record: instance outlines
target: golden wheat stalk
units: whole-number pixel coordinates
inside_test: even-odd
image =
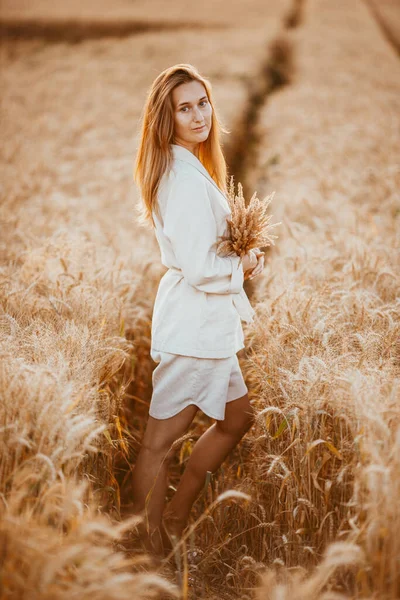
[[[242,258],[250,250],[256,248],[274,245],[274,241],[278,236],[271,233],[272,229],[281,223],[270,224],[273,215],[267,214],[267,210],[274,196],[275,192],[273,192],[262,200],[257,197],[255,191],[247,206],[243,194],[243,188],[240,182],[238,184],[238,195],[235,194],[234,183],[234,179],[232,175],[228,187],[227,199],[231,210],[231,219],[226,219],[228,227],[227,235],[219,236],[219,241],[217,245],[217,253],[223,256],[235,254]]]

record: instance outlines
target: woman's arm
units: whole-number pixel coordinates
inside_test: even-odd
[[[219,294],[239,293],[242,289],[244,278],[243,266],[239,264],[239,256],[220,257],[216,254],[217,228],[214,214],[212,210],[205,177],[195,179],[190,173],[178,173],[174,180],[168,197],[164,219],[164,233],[171,243],[177,262],[189,284],[202,291]]]

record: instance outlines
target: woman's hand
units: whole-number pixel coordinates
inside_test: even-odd
[[[252,270],[257,266],[257,256],[255,250],[251,250],[245,254],[242,260],[242,264],[244,273],[247,271]]]
[[[265,253],[261,251],[257,248],[256,247],[253,251],[257,258],[257,263],[254,267],[250,267],[250,268],[244,271],[244,278],[245,280],[250,279],[252,279],[261,273],[264,267],[264,255]]]

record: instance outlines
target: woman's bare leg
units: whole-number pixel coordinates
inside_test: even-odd
[[[176,415],[169,418],[160,420],[149,416],[138,457],[133,472],[133,514],[141,514],[144,510],[146,526],[142,533],[144,542],[148,550],[158,554],[162,553],[162,546],[160,530],[162,513],[164,508],[167,485],[168,465],[171,458],[170,448],[173,442],[183,435],[190,425],[198,409],[196,405],[189,405]]]
[[[191,454],[174,496],[166,508],[163,517],[166,526],[169,531],[179,536],[186,526],[192,505],[197,498],[204,484],[207,471],[215,472],[222,463],[228,454],[237,444],[251,426],[254,420],[254,412],[249,400],[247,392],[242,398],[226,403],[225,420],[217,421],[208,429],[202,435],[197,441]]]

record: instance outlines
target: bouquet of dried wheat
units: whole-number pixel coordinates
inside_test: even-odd
[[[275,245],[274,241],[278,236],[271,233],[272,229],[282,223],[280,222],[271,225],[270,221],[273,215],[268,215],[267,210],[275,192],[273,192],[262,201],[256,197],[255,191],[247,206],[243,194],[243,189],[240,181],[238,184],[238,195],[235,194],[233,176],[231,176],[228,191],[227,197],[231,212],[231,219],[227,219],[228,229],[227,235],[223,236],[219,236],[219,241],[217,245],[217,253],[223,256],[235,254],[240,256],[241,261],[244,255],[252,249],[266,246]]]

